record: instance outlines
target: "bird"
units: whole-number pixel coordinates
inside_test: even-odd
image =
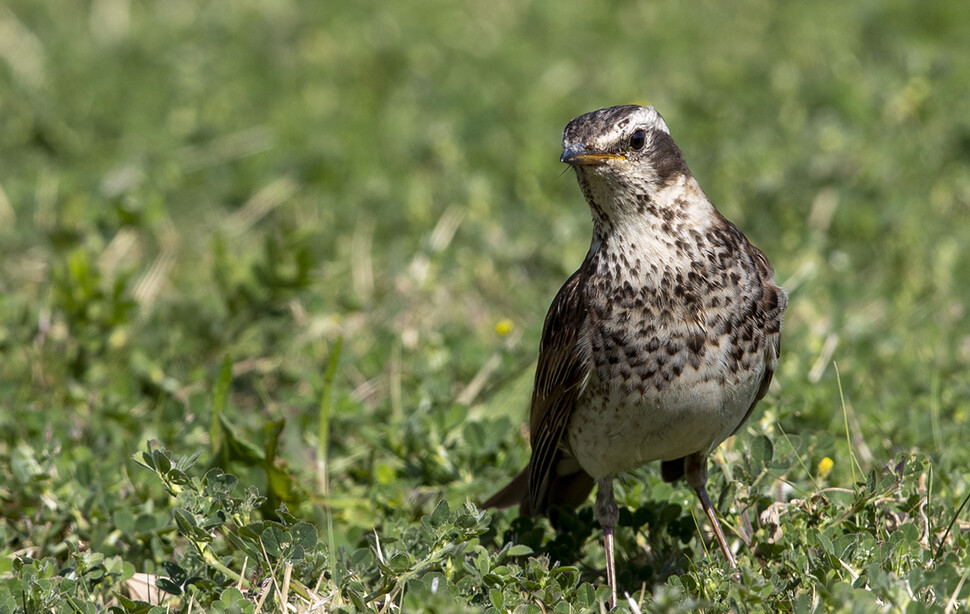
[[[650,462],[660,461],[661,478],[668,483],[683,479],[696,492],[723,555],[732,569],[737,565],[706,491],[708,455],[740,429],[767,391],[777,365],[787,292],[775,282],[773,268],[765,254],[715,208],[692,174],[663,117],[652,106],[624,105],[591,111],[570,121],[563,132],[561,161],[573,169],[592,216],[592,239],[585,259],[556,294],[544,322],[530,410],[531,455],[526,467],[506,486],[483,503],[484,508],[519,506],[521,515],[542,515],[553,505],[581,506],[596,486],[594,514],[602,529],[612,607],[616,606],[614,531],[619,516],[612,485],[615,477]]]

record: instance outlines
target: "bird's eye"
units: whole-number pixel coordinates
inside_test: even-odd
[[[630,147],[634,150],[640,150],[644,147],[645,143],[645,133],[643,129],[638,129],[631,135],[630,140]]]

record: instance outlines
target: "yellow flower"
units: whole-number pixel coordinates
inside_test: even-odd
[[[825,457],[819,461],[817,468],[817,473],[820,478],[825,478],[830,472],[835,462],[829,457]]]
[[[508,335],[512,331],[514,324],[511,319],[506,318],[501,320],[496,323],[494,329],[497,334],[504,337]]]

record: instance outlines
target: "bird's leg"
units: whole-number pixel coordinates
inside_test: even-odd
[[[720,547],[727,561],[732,568],[736,567],[736,561],[733,554],[729,548],[719,522],[716,516],[705,487],[706,486],[702,485],[695,489],[701,501],[702,506],[708,518]]]
[[[612,477],[608,476],[597,480],[597,492],[595,504],[595,515],[603,530],[604,547],[606,556],[606,575],[611,594],[610,609],[615,608],[617,604],[617,594],[614,549],[614,531],[618,518],[618,509],[614,497],[613,490]]]
[[[693,454],[684,458],[686,480],[698,495],[702,506],[725,558],[732,568],[736,567],[736,561],[733,554],[729,548],[706,489],[707,474],[706,465],[706,454]]]

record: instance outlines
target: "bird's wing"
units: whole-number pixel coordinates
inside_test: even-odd
[[[761,293],[757,300],[755,308],[756,316],[760,321],[760,328],[765,336],[765,371],[756,396],[745,416],[736,428],[735,433],[745,423],[759,401],[767,394],[781,349],[781,332],[783,313],[787,306],[788,300],[787,292],[775,284],[773,268],[764,253],[752,245],[748,244],[752,257],[751,261],[760,279]]]
[[[581,393],[590,372],[590,360],[588,347],[583,341],[586,318],[585,283],[587,276],[583,267],[575,273],[562,287],[554,300],[544,323],[530,415],[532,454],[529,467],[529,494],[532,513],[543,513],[550,498],[550,486],[556,479],[557,467],[562,459],[561,455],[567,425],[577,399]]]
[[[752,246],[753,260],[761,280],[762,292],[757,303],[758,318],[762,320],[761,328],[764,332],[770,353],[767,358],[770,372],[773,371],[781,350],[781,331],[784,312],[788,303],[788,297],[787,292],[776,284],[774,278],[774,270],[767,258],[758,248]],[[767,389],[767,381],[759,392],[758,399],[762,398]],[[770,373],[767,378],[770,383]]]

